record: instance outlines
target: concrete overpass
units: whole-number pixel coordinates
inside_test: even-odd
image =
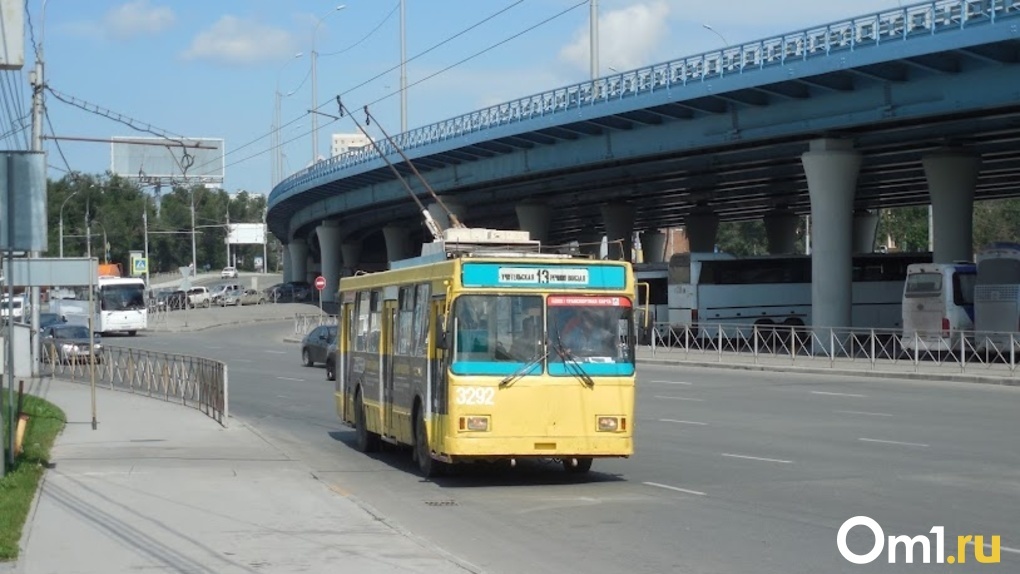
[[[972,201],[1016,195],[1020,131],[1020,0],[941,0],[870,14],[555,89],[399,134],[398,144],[462,220],[471,226],[526,228],[546,242],[593,241],[602,235],[627,240],[633,231],[649,232],[647,243],[655,245],[657,229],[685,225],[695,250],[711,249],[718,221],[764,218],[777,253],[790,249],[799,215],[812,214],[817,291],[846,292],[855,225],[859,251],[871,249],[878,208],[934,203],[936,260],[969,259]],[[270,194],[268,221],[271,231],[287,245],[288,277],[303,280],[318,261],[330,282],[345,268],[381,268],[389,260],[414,254],[424,235],[417,207],[377,153],[367,150],[325,160],[282,181]],[[816,300],[815,324],[840,326],[850,303]],[[424,188],[410,180],[420,199],[429,201]],[[401,158],[385,143],[386,155],[396,164]]]

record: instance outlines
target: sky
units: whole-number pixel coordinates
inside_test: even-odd
[[[284,176],[303,169],[312,161],[312,101],[323,112],[335,116],[337,94],[352,111],[367,105],[378,122],[391,135],[401,132],[400,84],[401,38],[400,0],[253,0],[44,0],[26,0],[32,26],[26,33],[26,63],[34,62],[32,39],[42,48],[46,82],[57,93],[159,133],[224,140],[224,188],[230,192],[269,193],[273,183],[272,133],[276,95],[280,93]],[[580,0],[404,0],[407,101],[405,122],[409,130],[491,105],[589,79],[589,1]],[[597,0],[600,73],[606,75],[847,18],[898,7],[896,0],[787,0],[779,4],[757,0],[696,1],[692,0]],[[62,138],[149,137],[153,135],[63,102],[48,92],[46,134]],[[111,168],[110,143],[49,138],[45,143],[51,177],[60,178],[66,170],[100,174]],[[328,157],[331,133],[358,133],[353,121],[318,115],[318,155]],[[16,96],[25,111],[29,107],[28,64],[17,76],[22,94],[3,93],[5,106]],[[312,49],[317,53],[317,95],[312,94]],[[2,115],[7,132],[12,114]]]

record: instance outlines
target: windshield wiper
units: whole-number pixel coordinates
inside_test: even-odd
[[[554,347],[568,371],[589,388],[594,388],[595,382],[591,376],[587,374],[579,362],[562,343],[559,332],[557,332]]]
[[[544,352],[538,352],[535,356],[516,371],[503,379],[498,384],[499,388],[504,388],[512,384],[523,377],[537,364],[544,360],[548,355],[548,349]]]

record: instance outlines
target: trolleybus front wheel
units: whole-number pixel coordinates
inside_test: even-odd
[[[439,461],[434,460],[431,456],[431,450],[429,446],[427,431],[422,411],[420,408],[416,414],[415,455],[418,464],[419,470],[424,477],[431,478],[442,474],[444,470],[445,464]]]
[[[571,474],[583,474],[589,472],[593,462],[593,458],[589,457],[576,457],[574,458],[566,458],[561,461],[565,470],[565,471]]]

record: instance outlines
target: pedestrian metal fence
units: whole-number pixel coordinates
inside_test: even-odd
[[[961,373],[994,377],[1015,377],[1020,359],[1020,333],[958,332],[915,333],[904,336],[901,331],[885,329],[818,328],[800,326],[770,325],[701,324],[696,328],[675,328],[663,323],[656,324],[646,333],[647,349],[654,357],[681,358],[689,360],[767,365],[845,367],[888,372]]]
[[[310,332],[315,328],[322,325],[337,325],[337,316],[323,313],[306,313],[304,314],[295,314],[294,321],[294,335],[298,337],[302,337]]]
[[[103,347],[92,364],[88,355],[80,352],[80,345],[65,343],[66,348],[60,349],[54,344],[43,350],[43,367],[51,376],[73,381],[91,382],[90,368],[94,368],[96,383],[116,390],[124,390],[182,404],[197,409],[226,427],[229,414],[229,396],[228,369],[226,363],[205,358],[120,347]]]

